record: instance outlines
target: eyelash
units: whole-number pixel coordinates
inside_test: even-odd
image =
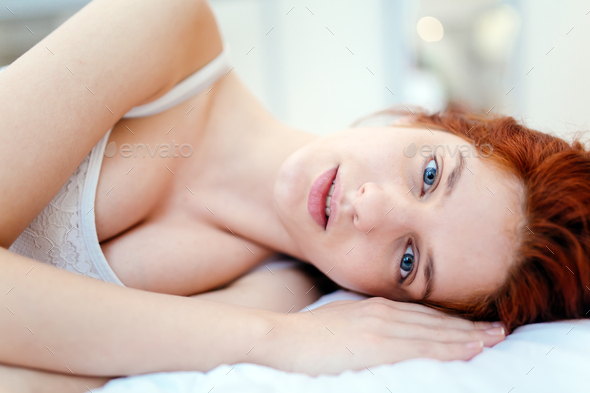
[[[432,193],[437,187],[440,181],[442,174],[441,167],[438,160],[436,156],[433,155],[425,159],[422,166],[421,177],[422,185],[421,198],[428,192]],[[424,173],[429,163],[434,160],[436,167],[436,177],[434,182],[425,192],[424,187]],[[409,239],[405,247],[404,253],[400,259],[399,265],[401,270],[401,266],[408,247],[411,247],[413,254],[414,258],[411,269],[405,277],[401,277],[401,271],[400,273],[401,278],[400,283],[401,284],[411,275],[416,267],[416,254],[420,255],[415,248],[412,239]]]
[[[415,255],[416,257],[416,252],[412,246],[413,244],[412,240],[411,239],[407,242],[404,253],[401,258],[400,261],[400,271],[403,260],[403,258],[406,254],[407,253],[405,251],[409,248],[413,249],[412,250],[414,259],[410,270],[405,277],[401,277],[401,271],[400,274],[401,279],[400,284],[401,284],[411,275],[415,268],[416,260]]]
[[[442,168],[437,157],[433,155],[426,158],[423,163],[421,171],[421,181],[422,185],[420,198],[427,194],[427,192],[432,193],[437,187],[440,181],[442,174]],[[428,190],[424,190],[424,183],[423,176],[424,178],[424,173],[428,165],[432,160],[434,160],[436,167],[437,174],[436,175],[435,182],[430,186]]]

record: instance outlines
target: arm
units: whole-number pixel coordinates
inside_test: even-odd
[[[87,377],[68,374],[54,373],[50,372],[5,365],[0,364],[0,393],[22,393],[26,392],[45,393],[53,392],[68,393],[93,392],[93,389],[104,386],[111,378],[105,377]]]
[[[96,375],[111,376],[175,370],[208,370],[220,364],[230,364],[248,360],[258,363],[265,361],[254,356],[245,357],[246,352],[261,339],[274,324],[274,313],[226,304],[130,289],[60,270],[0,249],[0,280],[4,293],[14,287],[3,299],[3,306],[0,315],[1,342],[0,349],[0,363],[16,365],[68,373],[68,368],[78,375]]]
[[[469,359],[481,351],[480,343],[492,345],[502,340],[504,335],[491,335],[478,328],[491,328],[489,323],[474,324],[459,318],[449,317],[419,305],[402,303],[376,298],[355,302],[335,302],[310,312],[287,314],[270,312],[218,302],[154,293],[118,286],[58,269],[17,255],[0,248],[0,282],[4,288],[15,287],[4,298],[5,309],[0,311],[0,328],[3,339],[0,348],[0,363],[29,367],[66,373],[70,370],[79,375],[108,376],[127,375],[151,372],[193,370],[207,371],[221,364],[254,363],[286,370],[314,374],[339,372],[346,369],[356,369],[418,357],[428,357],[444,360]],[[346,346],[356,351],[355,356],[344,356]],[[475,340],[476,346],[464,345]]]
[[[198,299],[225,303],[282,313],[297,312],[319,299],[323,294],[321,290],[321,284],[318,279],[306,273],[304,265],[276,268],[272,266],[270,271],[264,268],[256,269],[234,281],[225,288],[200,294],[191,296]]]
[[[7,248],[50,201],[99,139],[128,111],[134,106],[149,102],[162,95],[180,80],[201,67],[221,52],[221,39],[214,17],[205,0],[180,0],[171,2],[159,0],[96,0],[89,4],[0,73],[0,246]]]
[[[324,292],[319,289],[326,286],[321,277],[313,272],[307,272],[308,266],[300,263],[286,267],[269,265],[270,271],[265,268],[255,270],[235,280],[224,288],[192,296],[193,298],[273,311],[285,314],[290,311],[294,313],[317,300]],[[0,365],[0,386],[7,388],[12,392],[29,391],[41,392],[46,391],[66,393],[70,392],[75,393],[102,386],[110,379],[103,377],[83,377],[8,366]]]

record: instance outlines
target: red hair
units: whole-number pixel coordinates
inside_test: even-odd
[[[511,117],[477,114],[454,104],[443,111],[430,115],[418,110],[407,118],[412,125],[431,127],[452,133],[478,146],[490,144],[494,153],[482,160],[487,160],[516,177],[524,187],[524,199],[523,203],[524,223],[517,228],[517,251],[505,282],[493,293],[478,295],[467,302],[456,303],[425,301],[423,303],[443,310],[459,314],[471,320],[503,321],[509,333],[518,326],[529,323],[589,317],[590,304],[590,155],[577,135],[571,144],[557,137],[528,128]],[[384,113],[401,114],[396,109],[377,112]]]

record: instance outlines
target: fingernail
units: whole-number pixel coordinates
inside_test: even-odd
[[[465,344],[467,348],[472,349],[479,349],[483,348],[483,341],[473,341],[475,342],[470,342]]]
[[[497,327],[503,327],[503,323],[501,322],[492,322],[492,324],[491,322],[492,326]]]
[[[496,327],[494,328],[493,328],[485,330],[486,333],[490,335],[504,335],[505,333],[504,328],[502,327]]]

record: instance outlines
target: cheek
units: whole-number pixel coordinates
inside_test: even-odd
[[[324,274],[329,271],[328,277],[338,284],[346,288],[369,294],[376,295],[383,293],[383,287],[388,285],[388,277],[392,274],[392,270],[388,268],[381,255],[380,256],[375,247],[372,247],[367,243],[363,245],[357,243],[350,251],[351,246],[346,251],[350,250],[348,254],[339,250],[336,253],[332,251],[323,251],[323,257],[314,260],[314,265],[320,269]]]

